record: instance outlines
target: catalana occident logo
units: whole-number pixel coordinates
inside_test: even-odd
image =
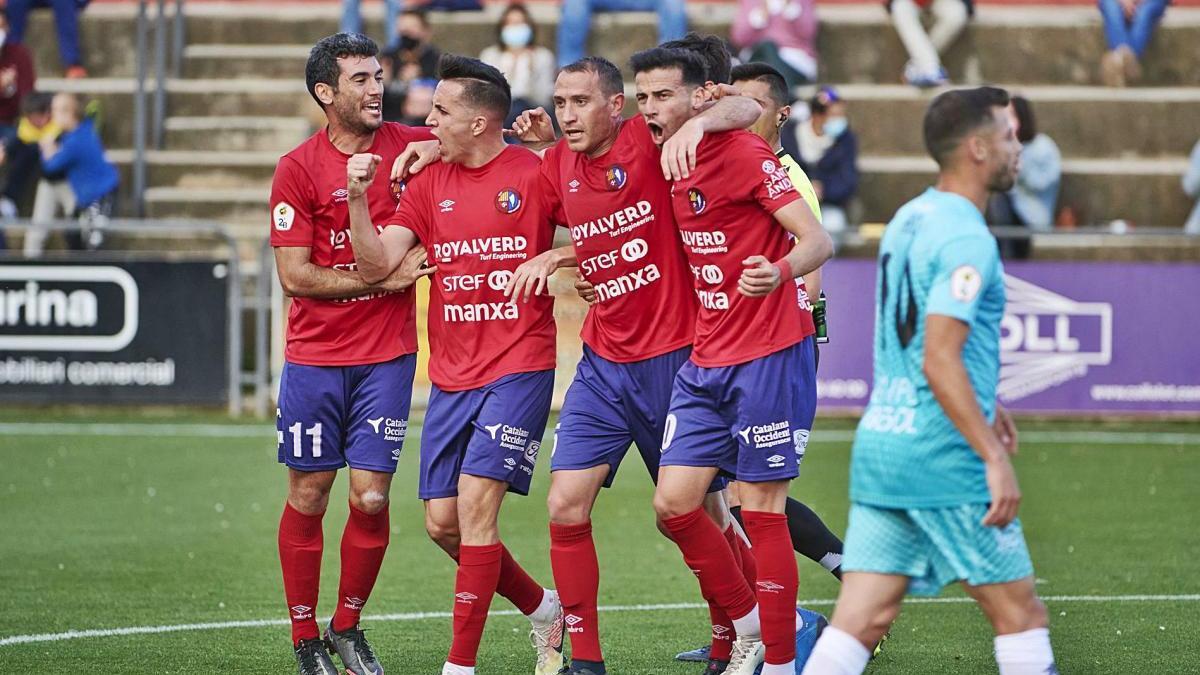
[[[609,188],[613,190],[618,190],[624,187],[627,181],[628,175],[624,168],[619,165],[613,165],[606,170],[606,182]]]
[[[506,214],[511,214],[519,210],[522,204],[522,198],[518,191],[514,188],[506,188],[499,191],[496,197],[496,206],[499,211]]]
[[[1089,367],[1108,365],[1112,360],[1113,325],[1111,303],[1079,302],[1034,284],[1006,274],[1005,281],[1007,300],[1006,313],[1002,320],[1000,341],[1001,363],[998,397],[1005,401],[1015,401],[1085,376]]]
[[[690,188],[688,191],[688,198],[689,204],[694,214],[699,215],[704,211],[707,205],[707,200],[701,191],[696,188]]]

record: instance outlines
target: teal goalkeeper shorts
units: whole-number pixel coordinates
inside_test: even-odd
[[[981,522],[988,509],[988,504],[966,504],[952,507],[917,509],[890,509],[854,503],[851,508],[842,564],[843,571],[898,575],[910,577],[908,592],[915,595],[936,595],[949,583],[962,580],[972,586],[1010,582],[1033,575],[1033,567],[1019,519],[1002,528],[983,526]]]

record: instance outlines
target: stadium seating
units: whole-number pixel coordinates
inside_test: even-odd
[[[1024,93],[1034,102],[1042,129],[1055,138],[1065,154],[1063,204],[1073,206],[1084,224],[1126,219],[1141,226],[1179,227],[1191,206],[1178,188],[1186,154],[1200,136],[1200,28],[1200,7],[1172,6],[1147,55],[1142,87],[1115,90],[1099,87],[1097,67],[1105,45],[1094,4],[1019,5],[984,3],[967,36],[947,57],[949,72],[956,82],[994,82]],[[230,223],[249,246],[266,235],[263,219],[269,183],[277,157],[308,135],[319,115],[303,87],[303,64],[312,41],[337,29],[338,3],[189,3],[183,78],[169,82],[165,150],[151,152],[147,211],[150,216],[212,218]],[[863,217],[882,221],[928,182],[933,166],[924,156],[919,132],[921,112],[930,95],[898,84],[905,53],[878,3],[821,3],[822,80],[842,86],[861,145]],[[135,2],[103,2],[89,8],[82,26],[92,80],[41,79],[39,89],[68,89],[101,99],[105,107],[105,140],[128,177],[132,153],[133,29]],[[634,50],[651,45],[656,34],[653,14],[600,15],[592,39],[591,50],[623,64]],[[435,14],[435,42],[445,50],[475,54],[493,38],[494,5],[485,13]],[[694,28],[726,35],[734,7],[726,2],[698,2],[688,7]],[[29,39],[42,72],[51,72],[57,58],[53,47],[49,16],[35,16]],[[533,8],[543,28],[539,41],[552,46],[557,6],[544,3]],[[368,13],[368,27],[377,35],[381,19]]]

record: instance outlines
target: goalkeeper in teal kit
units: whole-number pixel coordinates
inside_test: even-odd
[[[851,467],[851,509],[843,559],[843,584],[831,624],[822,635],[804,670],[805,675],[857,675],[896,616],[905,593],[931,595],[957,580],[978,603],[995,630],[995,654],[1001,675],[1057,674],[1049,639],[1047,614],[1034,589],[1033,568],[1017,514],[1021,494],[1009,456],[1016,452],[1016,430],[1009,415],[996,404],[1000,327],[1005,305],[1003,270],[995,241],[981,216],[990,192],[1010,190],[1018,170],[1020,149],[1006,91],[985,87],[945,92],[933,100],[924,120],[925,145],[940,167],[937,185],[901,208],[886,229],[879,251],[872,396],[856,434]]]

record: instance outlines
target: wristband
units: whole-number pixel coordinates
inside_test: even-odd
[[[780,271],[781,281],[793,280],[794,278],[790,264],[784,259],[775,262],[774,266]]]

